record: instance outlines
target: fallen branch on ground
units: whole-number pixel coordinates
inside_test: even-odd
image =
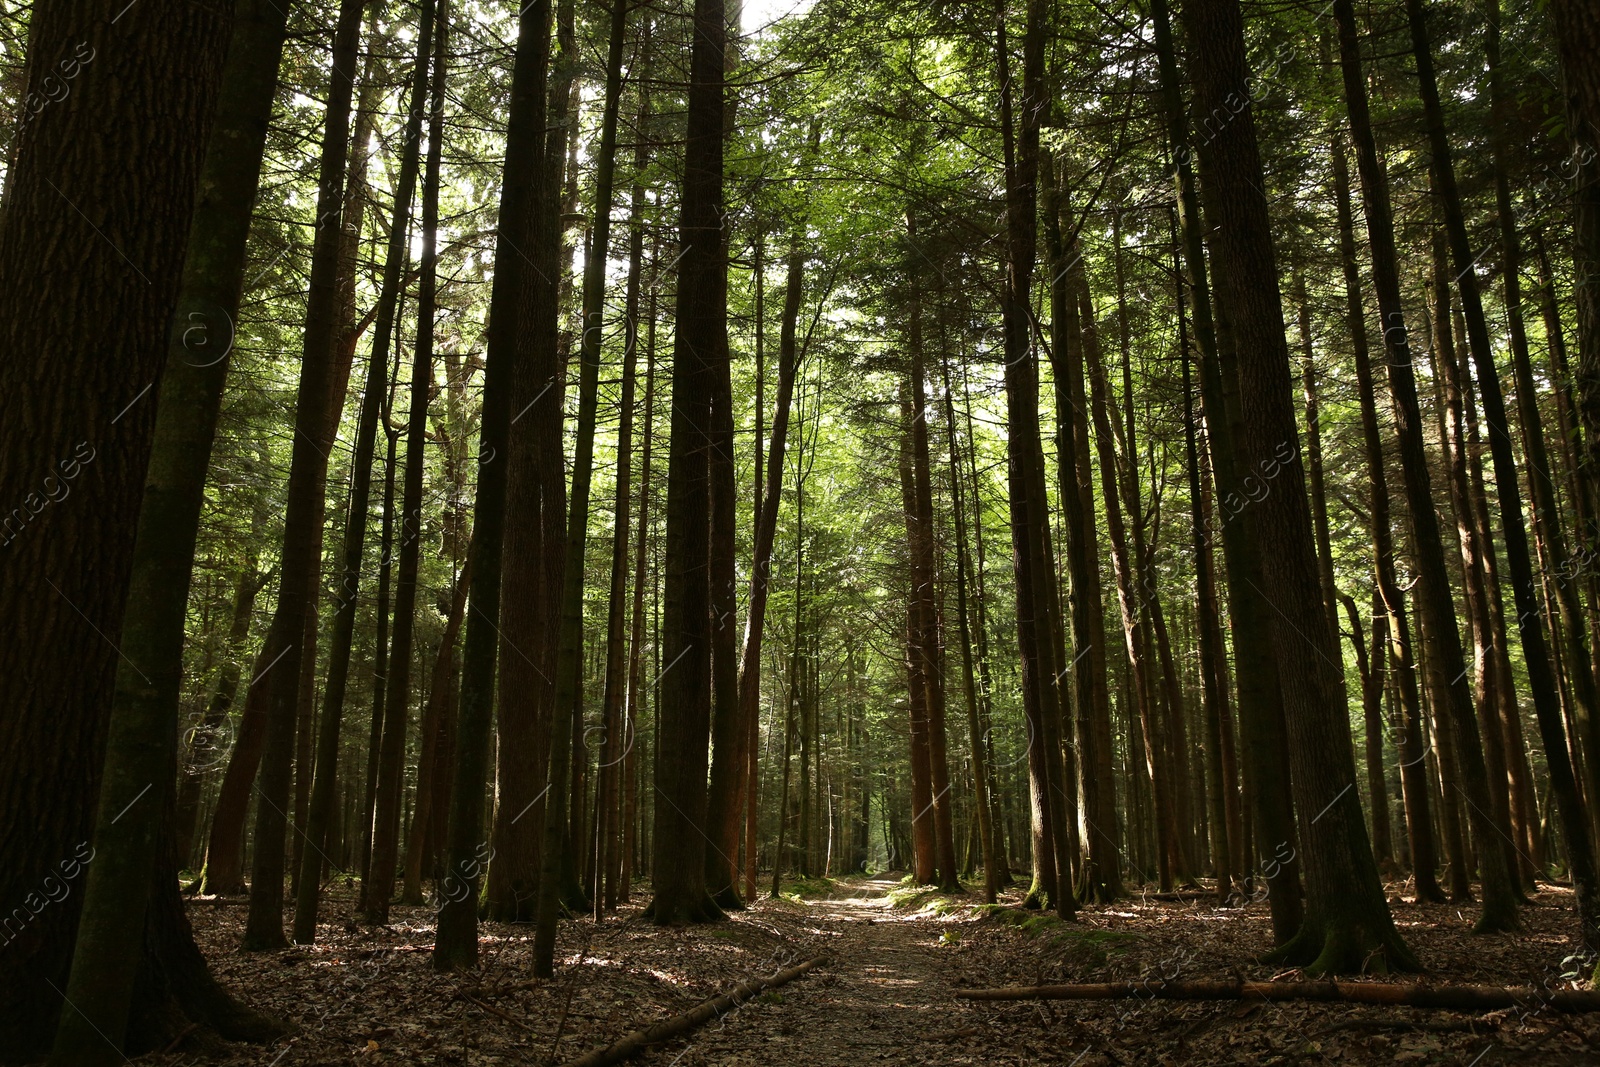
[[[827,957],[819,956],[766,977],[755,978],[742,983],[727,993],[703,1002],[695,1008],[631,1033],[609,1046],[595,1050],[568,1063],[565,1067],[604,1067],[621,1061],[650,1045],[687,1031],[740,1006],[758,993],[783,985],[821,965]]]
[[[1408,1006],[1449,1010],[1482,1011],[1520,1007],[1536,1010],[1543,1008],[1562,1013],[1600,1012],[1600,991],[1546,991],[1528,987],[1445,985],[1439,986],[1369,982],[1310,981],[1302,982],[1197,981],[1169,982],[1127,982],[975,988],[956,992],[957,998],[971,1000],[1165,999],[1184,1000],[1308,1000]]]

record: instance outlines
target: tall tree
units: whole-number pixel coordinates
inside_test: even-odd
[[[1509,825],[1499,826],[1491,816],[1490,788],[1443,549],[1423,436],[1424,432],[1400,287],[1387,180],[1372,133],[1352,0],[1335,0],[1345,97],[1357,159],[1387,368],[1393,424],[1398,440],[1412,552],[1417,573],[1415,596],[1422,627],[1429,640],[1430,686],[1442,706],[1436,708],[1459,762],[1468,816],[1477,843],[1483,888],[1483,908],[1475,928],[1479,933],[1518,929],[1516,906],[1518,891],[1501,842],[1509,839]]]
[[[1546,750],[1553,797],[1566,836],[1583,941],[1588,946],[1600,945],[1600,884],[1596,875],[1590,833],[1574,787],[1568,788],[1569,770],[1556,681],[1550,669],[1538,594],[1523,515],[1517,469],[1502,390],[1488,332],[1472,248],[1456,184],[1452,152],[1444,122],[1424,10],[1419,0],[1407,0],[1406,9],[1430,154],[1430,168],[1446,230],[1488,434],[1500,507],[1501,526],[1529,684]],[[1600,776],[1600,722],[1594,706],[1583,707],[1581,693],[1574,713],[1577,738],[1586,757],[1591,794]]]
[[[512,383],[524,308],[532,281],[522,252],[544,187],[542,163],[545,85],[549,60],[549,2],[540,0],[520,8],[506,138],[506,151],[496,246],[496,268],[489,311],[478,472],[470,562],[471,576],[462,660],[456,753],[448,816],[447,859],[433,965],[439,972],[469,969],[477,963],[478,886],[490,853],[483,836],[485,785],[488,771],[501,598],[502,550],[505,540]]]
[[[216,115],[201,163],[180,276],[167,264],[166,286],[178,283],[165,349],[151,344],[157,368],[164,362],[153,427],[146,425],[149,460],[133,543],[109,715],[99,797],[83,900],[51,1063],[113,1064],[123,1060],[133,1011],[152,1007],[135,993],[147,970],[128,966],[149,937],[151,896],[171,898],[173,879],[172,807],[160,797],[144,799],[157,781],[167,793],[176,767],[178,711],[188,597],[206,477],[237,322],[248,235],[285,33],[286,14],[281,6],[247,0],[234,15],[232,39],[216,95]],[[194,94],[188,105],[204,108],[207,76],[187,86],[167,81],[156,92],[170,104],[183,103],[180,87]],[[247,608],[256,588],[253,564],[240,579],[237,599]],[[192,178],[195,152],[183,150],[184,176]],[[190,198],[181,185],[168,194],[177,206]],[[169,261],[182,242],[170,242],[165,252]],[[214,31],[221,21],[192,27]],[[197,1010],[195,1024],[211,1021]],[[168,33],[183,23],[164,23]],[[210,985],[201,962],[202,985]]]
[[[627,0],[614,0],[610,24],[600,141],[596,162],[594,216],[583,282],[583,331],[579,348],[579,405],[569,507],[565,571],[556,682],[556,710],[551,727],[549,796],[546,805],[535,942],[535,974],[546,977],[552,975],[555,937],[561,902],[562,831],[568,787],[566,775],[572,735],[580,715],[583,623],[583,594],[602,337],[604,330],[605,273],[609,258],[616,147],[628,5]]]
[[[321,871],[326,861],[324,850],[336,788],[340,733],[360,589],[376,436],[388,385],[390,345],[394,332],[398,299],[408,257],[413,198],[420,168],[421,138],[435,31],[435,0],[422,0],[419,11],[419,28],[381,289],[353,456],[349,500],[344,529],[343,573],[336,603],[324,700],[319,722],[313,790],[304,829],[304,843],[294,919],[294,941],[305,945],[315,940]]]
[[[290,784],[299,712],[302,657],[320,563],[323,498],[327,468],[327,447],[337,410],[335,394],[339,304],[337,281],[342,231],[340,224],[357,48],[363,7],[361,0],[342,0],[335,34],[325,121],[315,230],[287,499],[276,611],[262,652],[276,657],[256,682],[264,682],[265,732],[257,790],[250,902],[243,942],[246,949],[265,950],[285,947],[282,907]]]
[[[727,261],[722,236],[726,13],[723,0],[695,0],[688,90],[684,174],[681,188],[680,231],[672,382],[673,408],[668,468],[664,606],[661,637],[665,662],[659,686],[652,869],[656,891],[647,912],[659,924],[705,921],[722,915],[708,893],[705,877],[707,778],[711,719],[710,522],[710,452],[713,437],[712,406],[717,380],[727,360]]]
[[[1333,656],[1337,650],[1324,613],[1291,395],[1291,377],[1271,225],[1249,89],[1242,16],[1237,0],[1194,0],[1182,9],[1198,113],[1233,115],[1200,150],[1202,190],[1219,270],[1227,284],[1218,290],[1237,343],[1239,397],[1245,420],[1240,452],[1253,471],[1271,481],[1271,491],[1250,507],[1264,541],[1274,547],[1261,561],[1265,595],[1283,625],[1274,627],[1272,647],[1278,657],[1297,807],[1318,814],[1303,825],[1306,916],[1299,934],[1275,953],[1278,958],[1303,964],[1310,973],[1417,968],[1417,962],[1394,929],[1356,795],[1353,749]]]

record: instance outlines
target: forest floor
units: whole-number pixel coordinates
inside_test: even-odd
[[[587,919],[562,923],[555,980],[531,980],[532,929],[493,923],[482,927],[482,968],[470,976],[437,976],[428,964],[434,917],[430,908],[398,907],[386,929],[355,925],[350,898],[336,891],[316,945],[260,955],[237,952],[245,911],[243,898],[195,900],[189,907],[197,935],[218,977],[257,1007],[293,1021],[297,1031],[272,1047],[238,1046],[225,1063],[266,1067],[320,1064],[561,1064],[757,977],[825,953],[826,965],[685,1035],[652,1048],[632,1061],[662,1067],[710,1064],[818,1067],[924,1063],[1111,1064],[1600,1064],[1600,1016],[1563,1017],[1548,1012],[1471,1014],[1348,1004],[1124,1001],[977,1003],[953,999],[960,988],[1034,983],[1296,977],[1252,962],[1271,942],[1265,907],[1217,908],[1209,896],[1137,897],[1082,912],[1078,923],[976,904],[982,898],[921,892],[884,877],[801,884],[799,894],[761,902],[724,923],[686,929],[659,929],[641,917],[641,897],[598,925]],[[1561,987],[1573,920],[1568,890],[1546,885],[1525,912],[1526,932],[1513,936],[1472,937],[1470,908],[1395,903],[1396,922],[1436,982]],[[179,1052],[141,1057],[139,1064],[200,1063]]]

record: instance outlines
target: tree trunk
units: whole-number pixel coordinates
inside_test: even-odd
[[[1600,894],[1589,831],[1574,789],[1567,788],[1569,761],[1565,759],[1564,731],[1556,732],[1560,724],[1556,681],[1551,675],[1522,511],[1516,461],[1508,434],[1509,426],[1481,300],[1474,256],[1464,220],[1434,72],[1424,10],[1419,0],[1407,0],[1406,7],[1431,156],[1431,168],[1440,198],[1466,324],[1466,330],[1488,428],[1501,513],[1501,523],[1530,688],[1544,738],[1551,782],[1571,854],[1572,875],[1583,943],[1591,948],[1600,945]],[[1584,696],[1594,697],[1592,684],[1588,694],[1577,693],[1577,735],[1586,757],[1590,788],[1600,787],[1600,725],[1592,702],[1585,707]]]
[[[1395,571],[1386,468],[1376,402],[1354,234],[1348,167],[1342,146],[1335,141],[1331,150],[1346,297],[1346,312],[1361,409],[1369,491],[1375,585],[1384,608],[1392,675],[1401,711],[1399,727],[1395,730],[1413,880],[1419,901],[1442,902],[1445,898],[1436,880],[1437,853],[1432,821],[1421,727],[1422,710],[1404,598]]]
[[[1064,175],[1057,175],[1052,153],[1043,153],[1045,239],[1051,274],[1051,357],[1056,396],[1056,438],[1058,491],[1065,519],[1065,537],[1074,651],[1072,683],[1080,771],[1079,782],[1088,847],[1082,894],[1086,900],[1105,903],[1121,895],[1122,836],[1116,806],[1106,668],[1106,644],[1095,513],[1086,421],[1080,324],[1070,288],[1066,248],[1061,235]],[[980,649],[984,632],[980,621]],[[981,531],[981,517],[974,524]]]
[[[1038,417],[1038,364],[1031,347],[1029,295],[1036,254],[1040,130],[1046,101],[1043,83],[1045,30],[1041,0],[1030,0],[1026,6],[1021,96],[1014,110],[1010,58],[1003,10],[997,14],[996,53],[1001,96],[1001,122],[1005,153],[1007,271],[1001,297],[1004,337],[1008,467],[1014,563],[1017,585],[1017,622],[1025,712],[1030,728],[1029,762],[1035,851],[1034,880],[1028,900],[1046,896],[1062,919],[1076,915],[1068,840],[1068,786],[1060,738],[1062,669],[1054,661],[1059,611],[1049,540],[1048,509]]]
[[[688,98],[673,371],[673,412],[668,475],[666,593],[661,637],[666,664],[660,686],[655,782],[657,795],[653,831],[655,895],[647,912],[659,925],[704,921],[721,915],[708,893],[705,878],[707,771],[712,697],[709,565],[709,453],[713,445],[712,400],[728,357],[726,326],[726,252],[722,242],[725,11],[722,0],[696,0]]]
[[[1502,827],[1494,820],[1483,747],[1479,737],[1437,516],[1423,437],[1424,432],[1400,290],[1387,181],[1372,135],[1351,0],[1335,0],[1347,110],[1355,144],[1372,259],[1373,280],[1380,311],[1394,427],[1398,439],[1416,576],[1415,595],[1422,627],[1428,641],[1429,686],[1436,696],[1442,735],[1448,738],[1458,764],[1468,821],[1478,845],[1484,907],[1474,930],[1484,933],[1518,929],[1516,901],[1519,895],[1501,841],[1509,838],[1509,824]]]
[[[299,706],[299,682],[308,620],[314,617],[313,597],[320,566],[320,547],[328,448],[339,405],[333,389],[341,377],[336,366],[339,302],[337,281],[342,233],[340,225],[354,73],[363,5],[359,0],[342,0],[335,35],[322,159],[299,392],[297,402],[276,614],[262,650],[276,656],[264,679],[265,733],[257,791],[250,901],[243,943],[246,950],[272,950],[288,945],[283,933],[283,890],[287,817]]]
[[[579,405],[565,550],[566,554],[556,674],[555,713],[551,720],[549,795],[546,804],[534,948],[535,976],[546,977],[553,975],[553,953],[562,895],[563,833],[568,795],[567,770],[573,732],[581,725],[582,679],[583,595],[601,348],[604,326],[605,269],[609,256],[621,74],[628,6],[619,0],[612,9],[600,144],[598,149],[593,225],[583,284],[583,329],[579,352]],[[613,572],[620,578],[620,565]]]
[[[355,625],[370,499],[372,466],[377,430],[388,385],[390,347],[408,251],[412,204],[418,175],[423,117],[435,28],[435,0],[422,0],[408,111],[373,339],[352,461],[351,488],[344,532],[343,573],[333,624],[325,697],[317,741],[316,774],[306,822],[294,921],[294,941],[306,945],[315,940],[324,844],[331,818],[337,772],[340,731]]]
[[[165,365],[152,423],[149,404],[124,432],[122,460],[133,465],[104,484],[93,520],[105,534],[83,541],[52,514],[33,535],[73,546],[77,569],[94,560],[96,580],[126,593],[119,629],[112,615],[93,633],[58,645],[91,686],[78,718],[104,739],[104,766],[80,748],[79,776],[100,772],[92,837],[69,858],[44,868],[70,882],[86,867],[82,909],[23,935],[34,951],[7,954],[54,991],[65,987],[52,1064],[116,1064],[152,1037],[174,1041],[190,1028],[252,1022],[268,1029],[216,987],[190,938],[176,893],[173,808],[186,616],[204,486],[237,318],[248,233],[285,26],[283,13],[247,3],[233,18],[232,64],[218,65],[228,16],[214,11],[146,11],[148,66],[121,69],[117,92],[143,92],[150,125],[186,122],[194,137],[164,144],[155,130],[135,127],[124,136],[60,115],[34,138],[41,152],[68,126],[119,154],[129,179],[85,202],[93,211],[130,194],[136,220],[157,237],[140,241],[158,290],[127,288],[121,263],[108,280],[93,264],[77,266],[103,303],[61,300],[62,310],[96,322],[111,314],[129,334],[93,345],[79,332],[76,351],[123,354],[115,364],[127,378],[105,400],[121,405],[143,375]],[[12,178],[0,243],[0,271],[9,292],[27,299],[27,282],[7,268],[20,243],[49,239],[52,204],[42,214],[17,197],[16,180],[79,185],[81,155],[66,160],[21,158]],[[36,879],[15,832],[37,837],[50,822],[22,823],[26,800],[46,794],[58,813],[55,827],[74,818],[61,786],[71,775],[40,780],[15,766],[6,773],[32,796],[8,797],[7,864]],[[34,1003],[33,981],[7,974],[8,1007],[42,1012],[32,1023],[0,1016],[8,1058],[42,1051],[53,1003]],[[82,392],[90,368],[58,363],[79,409],[65,412],[36,386],[21,392],[29,414],[6,423],[25,427],[42,406],[74,421],[97,421],[90,394]],[[182,77],[163,68],[160,38],[186,30],[201,50]],[[233,646],[246,630],[257,582],[252,559],[237,585]],[[34,351],[17,326],[26,320],[69,334],[36,306],[9,316],[11,353]],[[17,630],[31,667],[48,664],[48,654],[27,646],[39,630]],[[32,50],[50,49],[50,26],[35,20]],[[96,797],[92,778],[75,798],[81,820]],[[170,971],[158,962],[162,949],[189,957]],[[9,459],[39,446],[26,440],[7,442]],[[33,751],[35,773],[48,770],[50,748]],[[111,214],[104,226],[121,237],[130,220]],[[213,97],[219,110],[208,141],[202,133]],[[179,925],[162,931],[160,917],[176,905]],[[60,717],[61,677],[46,681]],[[79,112],[111,116],[104,103],[90,101]],[[71,748],[71,733],[56,732],[56,752]],[[159,342],[160,313],[170,314],[165,347]],[[163,1034],[160,1023],[176,1018],[181,1030]],[[89,602],[88,611],[109,612],[114,605]],[[144,156],[159,144],[165,149],[154,162]],[[82,470],[59,467],[68,483]],[[132,480],[143,470],[142,500]],[[27,729],[26,712],[8,720]],[[22,608],[9,617],[30,626]]]
[[[1321,603],[1314,540],[1291,402],[1290,369],[1267,200],[1249,97],[1242,20],[1237,0],[1196,0],[1183,8],[1199,113],[1231,117],[1201,149],[1202,182],[1219,270],[1228,283],[1218,292],[1237,342],[1240,411],[1245,416],[1240,457],[1271,489],[1250,508],[1263,541],[1273,547],[1261,559],[1266,596],[1283,624],[1273,628],[1272,647],[1278,659],[1297,805],[1308,819],[1303,828],[1307,915],[1300,933],[1275,955],[1304,965],[1313,973],[1418,967],[1393,926],[1354,789],[1355,767],[1346,710],[1338,703],[1339,680],[1331,654],[1337,651]]]
[[[1373,849],[1381,871],[1387,875],[1394,866],[1387,788],[1384,766],[1383,739],[1386,731],[1383,719],[1383,681],[1386,671],[1386,646],[1379,628],[1378,618],[1382,610],[1382,598],[1375,592],[1373,602],[1373,630],[1370,649],[1366,642],[1360,616],[1353,598],[1344,593],[1341,597],[1350,626],[1350,641],[1356,657],[1362,689],[1362,701],[1365,738],[1365,767],[1367,776]]]
[[[484,798],[488,767],[501,601],[502,555],[507,523],[507,473],[513,461],[509,440],[513,416],[511,402],[527,299],[536,284],[538,272],[525,270],[522,251],[546,187],[542,162],[545,87],[549,37],[549,0],[536,0],[520,10],[506,137],[505,179],[502,186],[494,279],[489,310],[478,467],[468,598],[473,610],[465,625],[455,763],[449,810],[446,867],[433,962],[436,971],[469,970],[477,964],[478,881],[492,852],[483,836]],[[502,749],[510,742],[502,726]]]
[[[1566,129],[1573,151],[1561,170],[1573,179],[1573,250],[1578,349],[1577,374],[1578,409],[1583,435],[1579,474],[1586,494],[1588,512],[1593,522],[1600,504],[1600,72],[1593,58],[1600,50],[1600,14],[1582,0],[1551,0],[1550,6],[1562,75],[1566,109]],[[1590,531],[1591,543],[1598,531]]]
[[[1295,935],[1301,925],[1302,907],[1286,737],[1277,664],[1271,652],[1271,624],[1260,571],[1259,537],[1253,515],[1243,509],[1240,495],[1251,491],[1245,480],[1250,467],[1242,460],[1242,419],[1230,383],[1233,345],[1226,306],[1213,304],[1207,266],[1199,195],[1193,171],[1176,57],[1165,0],[1152,0],[1151,6],[1169,146],[1174,159],[1182,252],[1193,303],[1196,341],[1200,351],[1200,382],[1208,445],[1219,503],[1228,513],[1218,515],[1213,526],[1220,527],[1236,664],[1241,740],[1244,748],[1245,836],[1261,846],[1253,854],[1272,870],[1266,881],[1275,941],[1281,944]]]

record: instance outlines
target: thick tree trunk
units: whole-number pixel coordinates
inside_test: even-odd
[[[1566,131],[1572,143],[1572,152],[1562,169],[1573,178],[1573,251],[1578,350],[1577,373],[1578,412],[1583,431],[1580,473],[1591,521],[1595,521],[1600,504],[1600,67],[1593,59],[1600,50],[1600,13],[1582,0],[1551,0],[1549,7],[1554,24],[1566,105]],[[1590,531],[1591,543],[1599,531]]]
[[[449,861],[440,887],[443,896],[433,961],[437,971],[470,969],[477,964],[478,881],[492,852],[483,835],[484,795],[488,770],[501,600],[502,557],[507,521],[507,475],[513,459],[509,441],[513,419],[511,403],[528,295],[535,285],[537,272],[525,269],[522,252],[545,189],[542,161],[545,86],[549,38],[549,3],[537,0],[521,9],[506,132],[505,180],[502,186],[494,279],[489,310],[478,467],[468,598],[472,610],[465,624],[455,762],[450,799],[446,851]],[[502,750],[511,741],[502,729]]]
[[[1202,181],[1219,269],[1228,282],[1219,294],[1237,342],[1240,409],[1244,417],[1241,457],[1272,488],[1250,508],[1264,541],[1273,547],[1262,559],[1263,590],[1284,624],[1273,628],[1273,648],[1278,659],[1297,804],[1303,815],[1316,812],[1303,826],[1307,914],[1300,933],[1277,953],[1280,958],[1302,962],[1313,974],[1418,966],[1393,926],[1354,790],[1355,769],[1346,709],[1338,703],[1339,683],[1332,654],[1337,651],[1321,603],[1314,540],[1290,396],[1290,370],[1270,221],[1247,81],[1242,18],[1237,0],[1195,0],[1183,8],[1199,112],[1231,117],[1201,149]]]
[[[530,82],[523,166],[538,185],[521,208],[519,235],[509,235],[504,255],[519,257],[523,273],[518,294],[509,294],[507,340],[516,346],[510,377],[511,398],[502,587],[506,592],[499,626],[495,806],[485,914],[494,920],[527,922],[535,918],[548,781],[551,726],[555,712],[556,664],[567,517],[563,438],[566,366],[560,319],[562,279],[561,179],[573,78],[568,11],[560,12],[562,53],[552,59],[550,51],[551,7],[538,38],[519,38],[537,50],[537,101]]]
[[[717,381],[726,371],[726,253],[722,241],[725,10],[722,0],[695,0],[690,73],[684,179],[682,187],[671,440],[669,455],[664,615],[661,636],[666,664],[660,686],[655,782],[657,797],[653,833],[655,894],[647,913],[660,925],[702,921],[721,916],[706,890],[705,867],[708,751],[712,700],[709,565],[711,410]]]
[[[156,104],[147,120],[191,123],[192,139],[168,142],[153,171],[130,165],[159,143],[147,128],[122,137],[76,121],[79,135],[119,140],[128,180],[84,203],[100,212],[121,193],[157,199],[134,201],[137,220],[158,235],[143,248],[160,280],[159,295],[111,284],[98,293],[106,302],[62,301],[63,310],[94,320],[115,314],[132,333],[121,344],[123,374],[136,375],[164,367],[152,425],[149,406],[126,430],[130,462],[148,456],[141,501],[136,467],[101,485],[98,541],[73,538],[58,520],[49,531],[26,531],[70,546],[120,575],[126,597],[119,628],[111,616],[76,643],[61,642],[76,671],[101,683],[101,691],[85,694],[82,721],[104,737],[97,812],[89,841],[58,869],[68,885],[87,866],[81,908],[61,920],[67,925],[24,932],[35,952],[8,954],[24,958],[35,979],[61,994],[60,1024],[50,1062],[73,1066],[122,1062],[154,1029],[165,1041],[183,1033],[161,1034],[156,1018],[179,1018],[192,1028],[246,1020],[212,981],[181,919],[175,876],[174,787],[186,614],[206,475],[234,338],[248,233],[286,21],[281,11],[248,2],[235,16],[231,50],[218,87],[216,69],[228,18],[222,12],[147,11],[142,28],[158,35],[139,44],[153,51],[144,70],[122,68]],[[0,276],[8,280],[8,292],[25,293],[27,284],[4,267],[19,241],[46,239],[54,210],[43,216],[19,210],[13,195],[0,233]],[[157,61],[161,35],[187,30],[201,42],[200,63],[176,78]],[[249,607],[257,588],[253,558],[240,576],[232,629],[235,647],[248,629]],[[0,1021],[9,1057],[40,1051],[43,1034]],[[60,779],[41,780],[12,767],[6,779],[64,806]],[[78,171],[24,158],[11,178],[45,177],[47,170],[71,188]],[[34,306],[11,318],[14,353],[33,351],[17,324],[49,317]],[[8,1003],[27,1009],[33,982],[7,974]],[[156,964],[145,946],[182,953],[184,964],[169,971]],[[37,878],[16,847],[6,847],[6,866]],[[65,116],[38,133],[40,148],[74,120]],[[212,98],[219,107],[203,156],[198,151]],[[90,368],[57,363],[74,390]],[[48,24],[35,26],[34,50],[51,47]],[[84,102],[82,112],[111,118],[105,100]],[[37,834],[43,825],[11,824],[6,838],[17,832]],[[150,938],[175,907],[180,923]],[[51,406],[35,387],[23,398],[40,408]],[[94,803],[94,789],[76,797],[82,815]],[[94,419],[80,392],[75,419]],[[140,987],[153,981],[168,985],[165,998]],[[156,315],[168,313],[167,337],[163,347]],[[9,458],[27,449],[28,442],[7,442]],[[196,987],[202,996],[175,995],[172,987]],[[103,680],[114,673],[107,716]],[[62,677],[45,683],[58,700]],[[8,815],[16,819],[22,809],[8,797]],[[79,753],[83,764],[98,764],[92,752]],[[23,648],[37,665],[47,654]],[[43,1004],[42,1029],[55,1013]],[[27,934],[59,936],[41,943]]]
[[[1272,622],[1262,590],[1258,536],[1253,515],[1243,508],[1243,495],[1254,491],[1245,481],[1250,467],[1242,460],[1242,421],[1229,379],[1233,355],[1227,308],[1213,304],[1205,251],[1199,195],[1192,166],[1177,63],[1166,0],[1152,0],[1151,7],[1169,147],[1173,156],[1183,258],[1193,304],[1196,341],[1200,351],[1200,382],[1209,451],[1220,506],[1227,508],[1208,529],[1208,538],[1220,527],[1235,655],[1241,739],[1245,754],[1243,779],[1248,802],[1240,822],[1248,824],[1243,836],[1259,845],[1251,854],[1268,869],[1267,888],[1275,941],[1282,943],[1295,935],[1301,925],[1302,909],[1290,775],[1277,663],[1270,650]]]

